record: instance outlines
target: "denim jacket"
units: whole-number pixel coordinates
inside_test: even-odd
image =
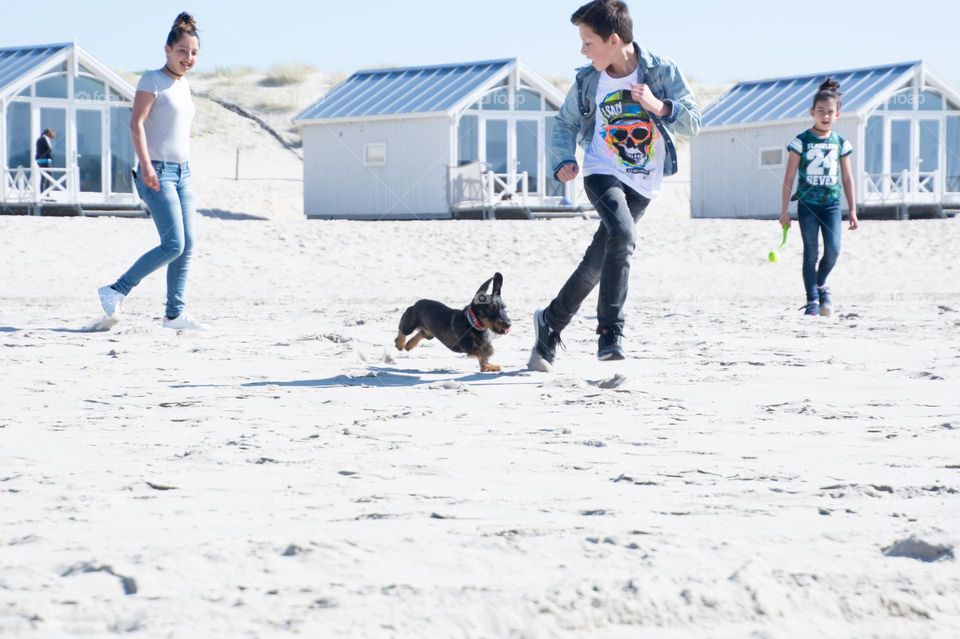
[[[670,114],[661,118],[650,115],[664,140],[667,154],[664,167],[664,176],[676,174],[678,166],[675,137],[676,132],[694,136],[701,128],[701,112],[681,72],[672,61],[654,54],[634,43],[638,59],[637,82],[647,84],[655,95],[671,108]],[[575,152],[577,143],[586,150],[590,144],[596,127],[596,95],[600,74],[591,64],[578,69],[576,79],[555,119],[551,141],[550,158],[554,178],[563,164],[576,161]]]

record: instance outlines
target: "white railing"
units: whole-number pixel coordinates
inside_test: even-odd
[[[529,178],[526,172],[515,174],[497,174],[486,170],[482,162],[472,162],[461,166],[451,168],[449,173],[450,191],[450,204],[455,207],[472,206],[481,206],[487,208],[498,206],[526,206],[541,202],[542,198],[529,192]]]
[[[74,201],[76,197],[75,187],[79,182],[79,167],[59,168],[45,167],[27,168],[20,166],[12,169],[3,169],[4,193],[4,201],[22,203],[35,203],[47,201]]]
[[[41,200],[48,199],[54,199],[54,194],[71,194],[68,181],[70,173],[69,169],[43,168],[38,168],[38,187]]]
[[[524,171],[518,174],[499,174],[487,172],[482,175],[486,201],[494,205],[501,204],[514,204],[522,206],[528,206],[530,197],[528,173]]]
[[[861,193],[863,201],[868,204],[909,204],[940,203],[942,200],[944,185],[939,171],[915,173],[905,170],[899,173],[870,174],[864,175]]]
[[[505,174],[491,172],[483,162],[476,161],[448,169],[448,192],[449,204],[452,211],[483,210],[485,215],[495,215],[495,209],[526,209],[534,211],[540,209],[561,216],[567,209],[571,213],[579,214],[584,208],[584,203],[579,201],[572,202],[562,195],[549,195],[536,191],[530,192],[530,177],[528,173]],[[582,190],[568,187],[583,199]]]
[[[21,203],[33,200],[33,191],[30,171],[20,166],[15,169],[8,169],[4,170],[4,200]]]

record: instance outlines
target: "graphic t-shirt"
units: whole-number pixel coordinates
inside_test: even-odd
[[[850,155],[853,151],[853,147],[847,139],[835,132],[824,138],[818,137],[811,130],[806,130],[791,141],[786,149],[800,156],[798,188],[792,199],[815,206],[835,205],[840,203],[840,158]]]
[[[652,199],[659,193],[663,176],[665,145],[656,125],[644,108],[631,97],[631,86],[636,80],[635,73],[623,78],[613,78],[605,72],[601,72],[597,92],[596,128],[590,145],[585,154],[583,175],[609,175],[615,177],[645,197]]]

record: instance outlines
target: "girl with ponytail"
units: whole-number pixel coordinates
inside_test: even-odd
[[[133,146],[138,159],[139,169],[133,173],[139,195],[148,207],[160,237],[160,244],[143,255],[115,283],[99,288],[100,303],[106,316],[101,325],[108,328],[118,323],[123,300],[144,277],[166,265],[167,293],[163,327],[180,330],[195,330],[203,327],[186,313],[184,296],[187,273],[192,253],[195,210],[189,161],[190,151],[190,131],[195,110],[189,85],[185,76],[195,66],[200,46],[196,22],[189,13],[183,12],[177,16],[166,38],[164,66],[147,72],[139,80],[134,100],[130,127]]]
[[[850,160],[853,148],[845,137],[833,131],[833,125],[840,118],[841,100],[840,84],[828,77],[820,86],[814,97],[810,113],[814,120],[811,128],[798,135],[788,146],[788,159],[783,186],[780,222],[783,227],[790,227],[789,203],[795,199],[798,203],[798,219],[804,246],[802,272],[806,296],[805,315],[832,315],[832,302],[827,280],[839,257],[841,228],[840,189],[841,183],[848,205],[850,230],[857,230],[858,224],[855,192]],[[823,256],[818,265],[820,234],[825,242]],[[796,192],[792,195],[794,179],[799,174]]]

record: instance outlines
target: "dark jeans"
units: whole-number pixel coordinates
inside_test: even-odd
[[[601,223],[584,255],[583,259],[545,311],[545,320],[556,331],[562,331],[574,317],[583,301],[599,283],[600,287],[597,313],[598,327],[622,331],[624,323],[624,305],[627,294],[631,258],[636,242],[636,224],[651,201],[613,177],[605,175],[592,175],[584,178],[584,186],[589,199],[600,216]]]
[[[52,168],[52,159],[46,158],[36,158],[36,164],[40,170],[48,169]],[[41,196],[45,190],[53,184],[46,176],[41,176],[40,191]]]
[[[804,245],[802,271],[807,301],[818,300],[817,286],[823,287],[839,256],[841,243],[841,213],[839,204],[824,206],[810,205],[800,202],[798,208],[798,220]],[[817,261],[819,254],[819,237],[821,233],[824,241],[824,252],[818,268]]]

